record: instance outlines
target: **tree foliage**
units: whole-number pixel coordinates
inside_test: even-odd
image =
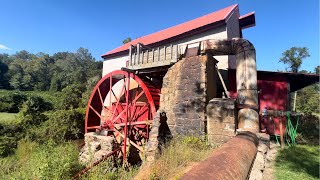
[[[320,113],[320,109],[319,105],[320,99],[320,84],[318,83],[311,85],[297,91],[297,101],[296,110],[300,112],[309,113]],[[319,66],[316,66],[314,72],[310,72],[303,70],[299,72],[301,73],[312,73],[319,74]]]
[[[12,55],[4,54],[0,54],[0,89],[13,89],[25,91],[26,90],[30,91],[34,90],[39,91],[46,91],[50,90],[54,92],[60,91],[70,85],[83,85],[88,79],[97,75],[100,75],[101,71],[102,62],[96,62],[88,49],[80,48],[75,53],[67,52],[57,52],[51,56],[42,52],[35,54],[30,53],[24,50],[18,52]]]
[[[123,43],[124,44],[125,44],[129,42],[131,42],[132,39],[129,37],[127,38],[122,41]]]
[[[308,48],[304,47],[293,47],[283,52],[282,56],[279,61],[279,62],[283,62],[284,64],[288,64],[291,72],[295,72],[297,73],[302,64],[302,60],[310,56],[309,53]]]

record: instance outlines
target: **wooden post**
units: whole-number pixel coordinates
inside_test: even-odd
[[[166,46],[164,46],[164,62],[166,59]]]
[[[171,44],[170,50],[171,48],[170,52],[171,50],[171,54],[170,58],[172,61],[173,55],[173,45]]]
[[[284,148],[284,138],[283,134],[282,121],[282,117],[279,117],[280,124],[279,128],[280,126],[280,140],[281,148]]]
[[[138,43],[137,46],[137,62],[138,66],[140,64],[139,60],[140,62],[140,43]]]
[[[157,60],[159,63],[160,59],[160,47],[158,47],[158,60]]]
[[[294,94],[294,98],[293,107],[293,111],[296,111],[296,101],[297,95],[297,91],[295,91]]]

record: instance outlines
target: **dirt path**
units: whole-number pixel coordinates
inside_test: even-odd
[[[280,146],[273,142],[270,142],[270,149],[267,154],[266,159],[265,169],[263,175],[263,180],[274,180],[276,179],[275,174],[275,161],[277,152],[280,148]]]

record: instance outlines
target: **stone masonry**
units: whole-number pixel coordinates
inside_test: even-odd
[[[85,145],[81,150],[79,158],[80,163],[86,165],[91,164],[89,163],[94,163],[100,160],[105,156],[112,152],[115,140],[114,137],[110,136],[97,135],[95,132],[89,132],[91,133],[86,133],[84,138],[85,142]]]
[[[262,133],[256,133],[257,136],[259,140],[259,144],[257,149],[257,153],[250,172],[249,180],[262,180],[263,178],[266,167],[267,161],[267,155],[270,149],[270,137],[268,134]]]
[[[153,120],[152,127],[152,128],[149,135],[149,140],[146,145],[145,159],[147,163],[152,162],[155,158],[157,154],[161,153],[162,148],[166,143],[172,139],[172,136],[169,128],[167,124],[167,118],[165,113],[163,112],[157,111],[156,115]]]
[[[210,100],[207,106],[207,132],[208,140],[209,144],[221,144],[226,142],[230,139],[235,136],[236,122],[236,118],[235,112],[236,114],[235,105],[235,100],[231,99],[219,98],[215,98],[211,100]]]
[[[189,135],[204,136],[206,132],[206,105],[209,100],[216,96],[216,79],[215,66],[216,60],[210,56],[205,55],[201,56],[196,56],[185,58],[179,61],[170,68],[163,79],[163,85],[161,90],[160,103],[160,108],[159,110],[166,113],[168,125],[173,136],[177,134],[184,135]]]

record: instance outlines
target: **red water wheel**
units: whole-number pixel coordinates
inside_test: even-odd
[[[149,137],[150,128],[150,124],[156,112],[156,109],[159,103],[159,96],[160,90],[156,88],[149,82],[141,79],[135,74],[120,70],[118,70],[110,73],[103,77],[97,84],[91,94],[86,112],[85,125],[85,133],[95,131],[103,135],[114,136],[117,142],[117,146],[120,147],[124,162],[127,162],[127,155],[130,154],[128,148],[130,145],[130,151],[143,152],[143,146]]]

